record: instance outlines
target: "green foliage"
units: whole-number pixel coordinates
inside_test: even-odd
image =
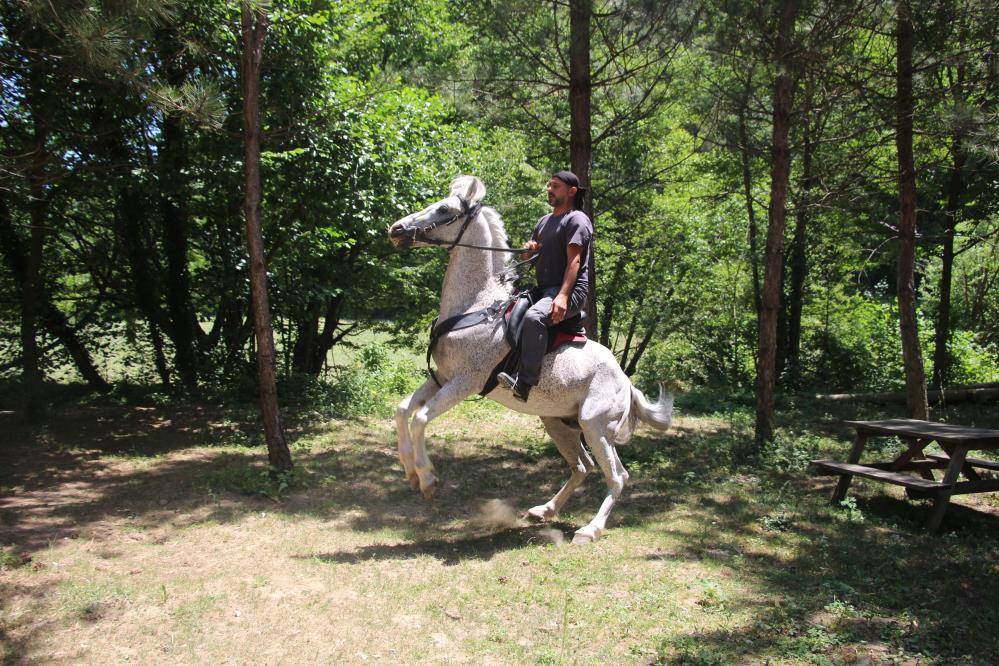
[[[766,468],[784,474],[801,474],[806,470],[811,460],[815,459],[822,446],[823,438],[808,432],[799,432],[779,430],[773,441],[766,446],[761,456],[761,463]]]
[[[371,343],[358,350],[356,361],[348,365],[334,368],[330,380],[324,380],[303,376],[297,376],[286,384],[297,384],[297,392],[285,397],[292,405],[297,404],[300,409],[313,409],[325,416],[342,418],[370,414],[389,415],[399,399],[419,386],[425,380],[425,371],[409,358],[393,356],[390,349],[382,343]]]
[[[856,500],[853,496],[849,496],[839,502],[838,508],[834,514],[838,520],[851,523],[864,523],[865,519],[864,512],[856,505]]]
[[[660,642],[653,663],[659,666],[724,666],[729,663],[729,657],[726,652],[701,640],[696,636],[681,636],[676,638],[665,639]]]
[[[388,332],[393,349],[423,341],[437,305],[446,254],[433,249],[397,254],[385,240],[385,226],[443,195],[455,174],[481,176],[514,244],[521,243],[547,208],[542,191],[547,174],[568,164],[569,123],[565,62],[547,57],[568,32],[568,6],[518,2],[482,5],[438,0],[314,3],[283,0],[265,3],[270,20],[262,58],[263,222],[282,400],[327,416],[378,412],[420,381],[419,366],[393,362],[393,351],[369,349],[324,375],[332,352],[366,331]],[[0,380],[20,375],[21,267],[32,227],[46,229],[41,255],[42,294],[59,309],[103,376],[126,385],[155,385],[159,402],[199,393],[210,398],[256,400],[242,215],[243,170],[238,2],[4,3],[0,47],[0,224],[3,228],[0,311]],[[608,345],[644,390],[670,378],[708,389],[689,404],[727,413],[754,386],[758,335],[754,289],[767,223],[772,129],[767,108],[773,77],[771,8],[729,2],[702,13],[685,4],[597,3],[593,19],[591,105],[598,329],[590,333]],[[825,3],[796,32],[804,59],[795,79],[790,210],[785,240],[783,323],[791,316],[795,224],[805,224],[799,376],[785,364],[777,381],[788,391],[883,391],[902,387],[895,277],[897,200],[892,120],[883,103],[894,91],[891,11],[868,7],[833,31],[823,30],[849,7]],[[940,314],[943,244],[949,220],[955,227],[949,383],[999,380],[999,311],[994,86],[986,85],[995,9],[978,1],[936,12],[916,11],[927,68],[916,82],[919,230],[917,264],[922,352],[928,371]],[[47,324],[38,333],[46,376],[57,383],[79,381],[77,362]],[[765,463],[790,471],[796,453],[778,441],[780,456]],[[950,197],[957,155],[964,159],[957,199]],[[754,215],[757,248],[749,249],[750,211]],[[871,72],[863,86],[842,74]],[[22,385],[10,384],[8,402],[16,401]]]
[[[30,562],[30,558],[17,553],[14,547],[0,546],[0,571],[5,571],[21,567]]]

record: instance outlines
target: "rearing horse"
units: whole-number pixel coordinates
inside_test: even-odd
[[[652,403],[632,384],[609,349],[590,339],[583,346],[565,346],[546,355],[538,383],[526,403],[516,400],[508,389],[494,388],[487,397],[513,410],[540,416],[546,430],[571,468],[571,477],[551,500],[528,510],[528,516],[536,520],[551,520],[595,465],[580,440],[581,433],[605,477],[608,492],[593,520],[575,532],[573,543],[585,543],[598,538],[605,529],[608,517],[629,476],[614,446],[628,442],[639,419],[664,432],[672,421],[673,397],[661,387],[658,402]],[[486,189],[478,177],[460,176],[453,181],[447,197],[390,225],[388,237],[396,248],[442,245],[449,247],[450,256],[441,292],[439,321],[467,313],[494,308],[510,299],[512,289],[500,277],[507,264],[503,254],[510,251],[502,221],[496,210],[481,205]],[[481,324],[452,331],[440,337],[432,351],[438,369],[435,375],[400,403],[396,411],[399,457],[408,480],[430,500],[436,489],[436,478],[426,450],[425,430],[428,423],[470,396],[482,390],[491,372],[511,349],[504,338],[501,312],[498,317],[483,316]]]

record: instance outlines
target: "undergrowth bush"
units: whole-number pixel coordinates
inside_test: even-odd
[[[425,379],[425,372],[410,358],[394,356],[388,347],[379,343],[372,343],[361,347],[353,364],[335,368],[329,381],[315,380],[320,386],[310,398],[310,405],[325,415],[343,417],[367,414],[390,415],[398,399],[417,388]]]
[[[805,471],[812,459],[816,458],[821,449],[821,437],[810,433],[781,430],[777,432],[772,442],[765,447],[761,454],[760,461],[763,467],[781,473],[799,473]]]
[[[282,375],[276,380],[280,406],[294,413],[314,412],[325,418],[342,418],[371,414],[388,415],[402,396],[414,390],[425,380],[425,371],[411,358],[394,355],[388,347],[377,342],[360,347],[352,363],[333,367],[325,376],[316,377],[305,374]],[[208,387],[206,393],[218,402],[255,404],[259,398],[256,376],[242,375]]]

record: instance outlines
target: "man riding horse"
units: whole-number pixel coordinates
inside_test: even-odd
[[[532,292],[533,305],[524,316],[519,368],[515,376],[502,371],[497,376],[499,383],[512,391],[514,397],[523,402],[528,400],[531,387],[536,386],[548,344],[549,328],[579,314],[585,302],[589,286],[587,257],[594,227],[588,216],[581,210],[585,192],[576,175],[569,171],[560,171],[552,176],[547,185],[548,201],[554,211],[538,221],[528,242],[524,244],[525,254],[537,253],[535,264],[537,286]]]

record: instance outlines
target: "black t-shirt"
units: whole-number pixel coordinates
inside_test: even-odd
[[[588,284],[588,251],[593,232],[592,222],[584,212],[577,210],[572,210],[562,215],[549,214],[539,220],[530,238],[542,245],[535,265],[536,279],[540,287],[561,286],[567,265],[567,247],[572,244],[582,247],[580,265],[577,277],[576,288]]]

